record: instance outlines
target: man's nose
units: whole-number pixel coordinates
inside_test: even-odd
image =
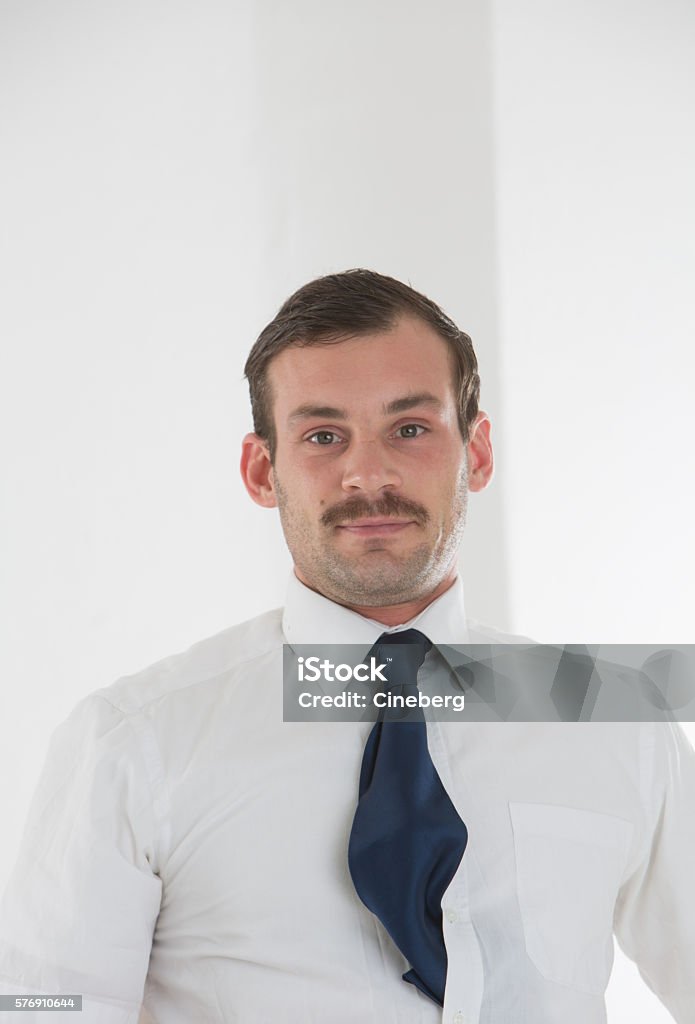
[[[344,464],[342,485],[344,490],[353,493],[358,490],[368,493],[376,494],[386,488],[399,488],[402,484],[402,478],[395,465],[395,455],[388,447],[378,440],[357,441],[353,439]]]

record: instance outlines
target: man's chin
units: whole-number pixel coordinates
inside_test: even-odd
[[[421,566],[415,567],[411,564],[402,565],[387,553],[388,557],[381,559],[378,566],[372,566],[370,571],[356,572],[353,567],[344,571],[334,571],[325,579],[325,589],[320,586],[316,588],[332,599],[343,604],[357,604],[369,607],[381,607],[418,600],[433,588],[429,573],[425,572]]]

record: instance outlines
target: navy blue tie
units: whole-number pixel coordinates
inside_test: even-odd
[[[387,710],[374,725],[365,745],[359,784],[359,798],[349,842],[348,862],[354,886],[363,903],[378,917],[411,966],[402,977],[434,1001],[443,1006],[448,958],[443,940],[441,900],[460,863],[468,838],[467,830],[445,790],[427,749],[427,725],[419,708],[401,721]],[[381,636],[370,653],[386,664],[387,692],[402,696],[417,695],[417,673],[432,645],[421,632],[413,629]]]

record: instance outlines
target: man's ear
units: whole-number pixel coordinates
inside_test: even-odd
[[[490,420],[486,413],[480,411],[469,430],[469,439],[467,444],[468,458],[468,482],[469,490],[474,492],[483,490],[491,480],[494,468],[494,462],[492,446],[490,438]]]
[[[273,470],[267,442],[254,433],[249,433],[243,438],[240,468],[243,481],[248,492],[253,501],[262,507],[269,508],[277,507],[274,487]]]

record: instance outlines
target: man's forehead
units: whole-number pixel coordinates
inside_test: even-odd
[[[426,404],[443,403],[450,397],[453,374],[453,360],[451,351],[446,341],[425,323],[411,318],[401,321],[389,330],[323,342],[290,345],[273,357],[268,364],[267,377],[274,399],[288,399],[282,405],[291,405],[293,410],[306,399],[309,403],[342,408],[353,399],[358,399],[364,393],[378,392],[379,401],[390,405],[392,412],[414,407],[413,396],[420,395]]]

